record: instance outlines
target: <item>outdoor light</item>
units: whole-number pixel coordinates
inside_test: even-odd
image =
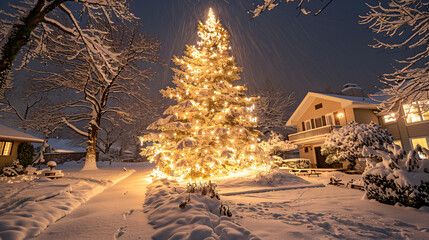
[[[343,118],[344,117],[344,113],[338,113],[337,116],[339,118]]]

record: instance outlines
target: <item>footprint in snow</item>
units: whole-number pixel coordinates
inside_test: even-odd
[[[117,232],[114,236],[114,240],[117,240],[118,239],[125,234],[127,226],[123,226],[125,227],[120,227]]]

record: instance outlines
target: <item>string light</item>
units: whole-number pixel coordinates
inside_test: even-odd
[[[180,181],[198,181],[225,176],[233,176],[247,172],[258,167],[266,167],[254,152],[258,149],[254,141],[258,134],[250,130],[256,126],[257,118],[251,115],[255,108],[254,102],[257,98],[243,97],[246,86],[232,86],[232,82],[238,79],[241,68],[236,67],[232,57],[227,50],[231,50],[228,39],[229,35],[210,8],[207,21],[198,24],[198,38],[197,45],[188,48],[183,58],[174,57],[174,61],[181,69],[174,69],[175,75],[173,79],[176,88],[168,88],[162,91],[163,95],[176,100],[178,104],[166,110],[166,114],[172,114],[175,118],[168,117],[159,120],[153,124],[153,129],[162,131],[155,140],[148,136],[155,144],[150,148],[151,154],[148,160],[157,162],[157,166],[152,173],[153,178],[161,178],[174,179]],[[237,130],[242,134],[236,135]],[[252,154],[248,153],[250,148]]]

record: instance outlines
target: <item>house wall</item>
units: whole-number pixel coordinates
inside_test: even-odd
[[[302,126],[302,122],[305,121],[315,118],[334,112],[344,112],[346,111],[342,108],[340,103],[324,99],[318,98],[316,98],[312,103],[309,108],[307,108],[298,121],[297,127],[297,131],[299,132],[303,131]],[[340,125],[345,125],[346,123],[346,118],[341,118],[340,121]],[[319,104],[322,103],[322,108],[316,110],[315,105]],[[353,113],[350,114],[353,115]]]
[[[314,148],[312,145],[308,150],[308,152],[305,152],[305,148],[304,147],[300,147],[299,150],[300,158],[305,158],[310,160],[310,168],[315,168],[317,165],[316,157],[315,156]]]
[[[379,118],[374,114],[374,110],[368,109],[353,109],[354,115],[354,121],[358,122],[359,123],[364,123],[368,124],[371,122],[375,122],[373,123],[379,124]]]
[[[21,143],[22,142],[14,141],[13,142],[11,153],[9,156],[0,156],[0,169],[1,169],[6,166],[10,166],[13,162],[13,161],[17,159],[17,151],[19,143]],[[0,139],[0,141],[9,141],[11,140],[6,140]]]
[[[391,134],[394,140],[401,140],[402,148],[406,151],[410,151],[412,148],[411,139],[419,137],[425,137],[429,139],[429,121],[424,121],[413,123],[407,123],[405,118],[403,117],[404,115],[403,111],[401,111],[397,121],[392,123],[384,123],[384,122],[381,116],[380,120],[382,127],[387,129]]]

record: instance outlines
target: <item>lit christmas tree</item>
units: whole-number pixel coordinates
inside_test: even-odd
[[[159,133],[146,135],[142,140],[154,142],[154,146],[149,147],[149,161],[156,162],[157,166],[153,173],[154,177],[162,178],[166,177],[190,181],[210,179],[216,177],[227,176],[233,173],[245,171],[249,168],[254,168],[262,165],[262,155],[257,146],[259,132],[255,129],[258,120],[252,114],[256,98],[244,96],[245,86],[233,86],[232,82],[240,79],[239,74],[241,68],[237,67],[234,58],[230,56],[229,35],[210,9],[208,19],[204,25],[201,21],[198,27],[198,35],[200,39],[196,46],[187,46],[184,58],[176,58],[172,61],[181,68],[173,68],[174,73],[173,82],[177,87],[160,90],[164,96],[176,100],[177,104],[168,108],[163,114],[168,116],[158,120],[150,125],[148,129],[161,131]]]

